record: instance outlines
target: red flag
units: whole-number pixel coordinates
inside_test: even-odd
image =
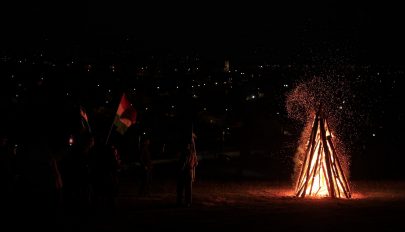
[[[88,117],[85,109],[83,106],[80,106],[80,112],[81,118],[82,128],[86,129],[87,127],[87,129],[91,134],[91,130],[90,125],[88,121]]]
[[[131,104],[124,93],[122,96],[120,103],[117,110],[114,122],[114,124],[117,128],[117,131],[123,135],[126,131],[131,125],[136,123],[136,119],[137,113],[135,109]]]

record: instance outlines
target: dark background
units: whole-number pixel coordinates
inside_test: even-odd
[[[13,3],[2,3],[1,14],[2,40],[2,47],[29,48],[39,43],[46,37],[52,38],[56,48],[79,44],[86,46],[91,45],[99,47],[108,46],[115,41],[127,36],[147,48],[156,49],[160,48],[192,51],[196,50],[214,55],[227,54],[249,48],[260,48],[263,56],[275,53],[272,58],[278,60],[288,59],[297,62],[311,62],[310,55],[331,55],[329,54],[318,54],[330,49],[339,54],[344,55],[351,61],[358,63],[401,63],[401,58],[404,51],[402,27],[404,19],[399,3],[391,2],[376,3],[372,2],[329,1],[317,2],[283,1],[283,3],[267,3],[252,1],[237,3],[230,1],[220,2],[199,2],[195,3],[142,1],[133,2],[123,1],[37,1],[33,2],[23,1],[13,1]]]
[[[105,106],[107,118],[99,119],[105,133],[122,91],[136,86],[148,100],[142,101],[135,97],[135,106],[144,107],[150,103],[157,109],[150,118],[146,112],[139,113],[153,128],[162,128],[168,119],[159,118],[168,112],[167,108],[175,101],[179,116],[164,129],[166,138],[188,112],[190,90],[187,86],[191,85],[190,76],[207,82],[210,76],[211,86],[200,94],[206,98],[195,102],[192,114],[196,114],[207,104],[213,105],[209,111],[214,115],[220,115],[224,106],[233,105],[235,114],[226,116],[230,124],[234,118],[239,120],[244,117],[243,112],[252,111],[249,120],[255,121],[247,132],[242,130],[236,133],[258,134],[254,140],[262,139],[261,145],[266,144],[266,135],[273,136],[270,152],[279,151],[284,145],[278,128],[290,125],[284,107],[285,93],[292,88],[294,83],[310,73],[319,74],[331,69],[344,73],[353,83],[354,94],[361,97],[354,102],[359,123],[352,143],[356,145],[352,155],[352,174],[359,178],[404,178],[401,168],[404,156],[402,147],[404,123],[403,99],[404,91],[404,69],[402,59],[404,51],[404,36],[402,32],[404,16],[399,3],[350,2],[340,1],[308,2],[288,1],[281,3],[247,1],[243,3],[227,2],[173,3],[154,2],[88,1],[14,1],[10,3],[1,3],[0,12],[1,41],[0,45],[1,67],[1,89],[3,120],[8,128],[13,128],[13,122],[20,125],[20,130],[7,129],[30,136],[25,126],[36,124],[31,133],[42,130],[44,124],[54,133],[59,128],[54,126],[71,120],[75,114],[73,109],[65,110],[70,106],[84,104],[92,115],[97,107]],[[268,78],[247,83],[242,81],[232,91],[213,88],[214,80],[222,81],[228,78],[220,72],[226,59],[231,59],[231,65],[243,71]],[[262,87],[266,97],[256,105],[244,108],[244,98],[257,87]],[[167,96],[161,93],[149,96],[158,83],[164,88],[173,89],[180,83],[180,90]],[[172,71],[174,67],[194,65],[195,60],[202,72],[189,73],[184,68],[179,74]],[[205,128],[209,140],[221,133],[223,128],[213,128],[211,132],[202,123],[195,128]],[[35,88],[41,76],[45,77],[46,92],[38,93]],[[275,163],[291,168],[291,157],[286,156]],[[146,65],[153,68],[146,74],[139,74],[139,70]],[[203,149],[219,149],[206,140]],[[117,65],[118,73],[111,73],[111,64]],[[85,69],[89,64],[96,68],[88,74]],[[25,120],[30,112],[37,112],[29,121]],[[14,98],[16,93],[23,97],[22,103]],[[69,123],[63,123],[65,132],[69,130]],[[96,83],[102,83],[102,90],[95,88]],[[293,134],[298,138],[300,130],[296,129]],[[265,70],[257,70],[260,65],[266,66]],[[112,94],[106,96],[107,89],[112,89]],[[66,97],[66,91],[70,93],[74,98]],[[263,128],[271,128],[270,132],[265,133]],[[58,115],[59,117],[44,117],[44,115]],[[17,75],[16,79],[9,80],[12,75]],[[232,145],[239,144],[235,138]],[[289,88],[282,87],[287,83]]]

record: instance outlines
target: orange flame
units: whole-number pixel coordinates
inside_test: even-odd
[[[297,182],[295,190],[297,197],[321,197],[344,198],[350,198],[351,195],[348,183],[340,163],[332,142],[332,135],[325,119],[321,117],[319,111],[315,118],[310,136],[305,153],[305,157]]]

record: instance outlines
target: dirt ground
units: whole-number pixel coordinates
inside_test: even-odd
[[[129,184],[123,186],[116,203],[116,212],[108,215],[92,217],[88,223],[79,227],[104,231],[114,231],[179,230],[203,231],[210,230],[217,231],[221,230],[244,231],[270,231],[285,230],[314,231],[327,230],[338,231],[342,230],[383,231],[403,231],[405,227],[403,219],[405,215],[405,182],[355,182],[356,187],[353,199],[347,200],[315,199],[298,199],[292,196],[291,188],[285,183],[278,183],[262,181],[222,182],[207,181],[194,184],[194,204],[189,208],[177,208],[174,203],[175,199],[174,188],[171,182],[162,183],[161,188],[169,191],[155,192],[146,197],[133,196],[134,190]]]
[[[50,225],[50,231],[187,231],[368,231],[405,231],[405,181],[361,181],[351,180],[353,198],[348,200],[318,199],[303,199],[294,197],[292,185],[288,178],[278,178],[268,173],[281,173],[277,169],[267,172],[255,164],[239,170],[240,166],[230,163],[214,161],[214,164],[201,162],[197,174],[197,179],[194,184],[193,195],[193,205],[189,208],[176,206],[176,182],[174,165],[156,165],[153,175],[150,194],[146,196],[139,196],[139,176],[137,172],[122,175],[119,180],[119,186],[113,210],[91,210],[86,212],[79,210],[74,211],[68,218],[63,212],[56,216],[58,223],[51,223],[49,218],[35,217],[32,224],[27,220],[23,221],[18,218],[22,212],[17,212],[13,227],[21,225],[30,228],[38,224],[40,229],[45,225]],[[28,215],[30,219],[43,209],[37,209]]]
[[[175,207],[175,182],[172,178],[162,179],[153,181],[151,195],[144,197],[137,196],[137,185],[128,179],[121,182],[119,194],[116,200],[116,211],[109,216],[92,217],[84,228],[106,231],[131,231],[160,230],[181,231],[185,230],[196,231],[281,231],[319,231],[323,230],[334,231],[359,231],[403,231],[405,227],[405,195],[405,182],[397,181],[352,181],[353,198],[349,200],[315,199],[301,199],[294,197],[291,185],[288,181],[267,180],[258,178],[232,179],[217,180],[212,178],[201,178],[194,183],[193,204],[190,208]]]

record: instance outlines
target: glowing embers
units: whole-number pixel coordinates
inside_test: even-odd
[[[351,198],[351,194],[347,179],[346,178],[332,142],[332,136],[330,132],[326,121],[319,111],[316,115],[312,128],[309,140],[305,153],[304,161],[298,179],[295,192],[297,197],[321,197],[344,198]]]

